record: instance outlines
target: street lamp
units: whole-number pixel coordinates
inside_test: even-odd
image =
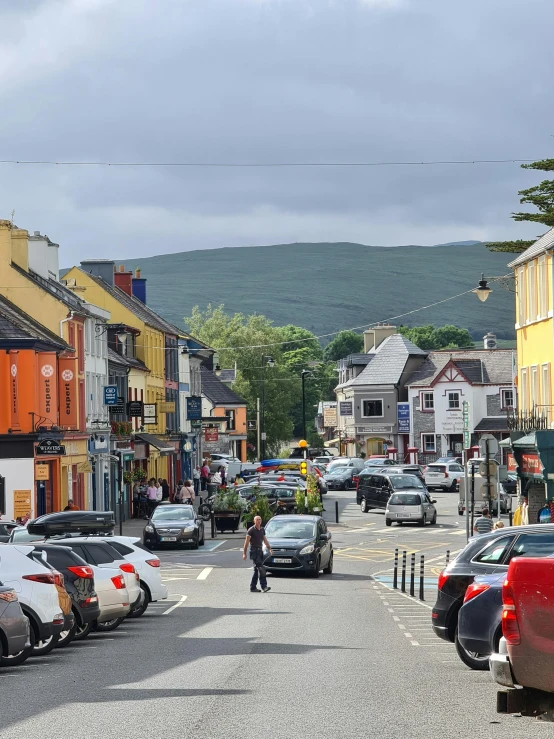
[[[269,356],[264,356],[262,353],[261,364],[261,422],[260,461],[265,460],[265,443],[266,439],[265,428],[265,392],[264,388],[265,374],[265,366],[273,367],[275,363],[273,357]]]
[[[301,374],[302,394],[302,435],[303,439],[306,439],[306,419],[305,396],[305,379],[307,375],[311,376],[314,374],[309,370],[302,370]]]
[[[471,291],[476,294],[478,298],[481,302],[485,302],[488,298],[492,290],[488,285],[488,281],[485,278],[482,272],[481,278],[478,283],[478,287]]]

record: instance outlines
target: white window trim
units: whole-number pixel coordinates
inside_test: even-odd
[[[447,409],[449,411],[458,411],[462,409],[462,401],[461,399],[462,395],[461,391],[457,390],[447,390],[446,393],[446,399],[448,404]],[[458,397],[458,407],[450,407],[450,395],[455,393]]]
[[[540,376],[539,365],[530,365],[530,386],[529,388],[530,396],[529,408],[532,409],[534,405],[540,405],[541,395],[541,380]]]
[[[426,432],[421,434],[421,447],[422,453],[436,453],[436,433]],[[425,437],[433,437],[433,449],[426,449],[425,444],[425,440],[424,442]]]
[[[363,398],[360,405],[361,415],[362,418],[385,418],[384,409],[384,398]],[[382,413],[380,416],[376,415],[367,416],[363,414],[364,407],[364,403],[369,401],[380,401],[382,406]]]
[[[520,398],[522,410],[528,410],[529,400],[529,387],[528,368],[521,368],[521,398]]]
[[[515,388],[509,387],[501,388],[500,392],[501,394],[501,409],[503,410],[512,409],[516,407],[515,398]],[[506,393],[512,393],[512,405],[507,405],[505,398]]]
[[[420,410],[423,412],[435,412],[434,401],[434,391],[421,391],[420,396]],[[433,404],[431,408],[427,408],[425,405],[425,396],[427,395],[431,396],[432,404]]]

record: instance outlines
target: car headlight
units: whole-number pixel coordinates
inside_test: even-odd
[[[185,532],[189,532],[194,531],[195,527],[192,523],[191,525],[190,525],[183,527],[183,531]]]
[[[145,531],[149,533],[153,533],[154,531],[154,527],[150,525],[146,525],[145,527]]]
[[[301,555],[305,555],[313,553],[315,548],[314,544],[309,544],[300,550],[299,554]]]

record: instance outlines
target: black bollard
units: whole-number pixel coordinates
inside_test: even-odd
[[[446,553],[446,561],[445,566],[447,567],[449,563],[450,557],[450,550],[447,550]]]
[[[410,570],[410,596],[415,597],[415,553],[411,553]]]
[[[509,526],[512,526],[513,524],[513,514],[511,508],[509,511]]]
[[[211,537],[212,539],[216,538],[215,521],[215,514],[213,510],[212,510],[210,514],[211,526]]]
[[[424,555],[420,555],[420,565],[419,588],[419,601],[425,601],[424,594]]]
[[[338,525],[339,521],[339,507],[338,500],[336,500],[335,503],[335,510],[336,522]]]
[[[405,593],[406,591],[406,560],[407,552],[403,549],[402,556],[402,560],[401,583],[401,591]]]
[[[397,547],[394,552],[394,559],[393,582],[393,589],[397,589],[398,587],[398,553],[399,551]]]

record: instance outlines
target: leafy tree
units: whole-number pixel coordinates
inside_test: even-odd
[[[464,348],[473,347],[474,343],[472,337],[467,329],[462,329],[452,325],[447,325],[437,328],[432,325],[425,325],[413,327],[399,326],[399,332],[411,341],[418,347],[427,351],[449,348]]]
[[[330,361],[336,361],[354,353],[358,353],[363,351],[363,336],[353,331],[347,330],[338,333],[335,337],[325,348],[323,354],[325,360]]]
[[[516,221],[524,221],[540,223],[550,227],[554,227],[554,180],[548,179],[533,187],[518,192],[521,204],[530,204],[536,207],[538,212],[520,212],[512,213],[511,217]],[[517,240],[502,242],[490,242],[486,244],[487,248],[492,251],[497,251],[517,253],[522,252],[535,241]],[[543,171],[554,171],[554,159],[547,159],[520,165],[524,169],[531,169]]]

